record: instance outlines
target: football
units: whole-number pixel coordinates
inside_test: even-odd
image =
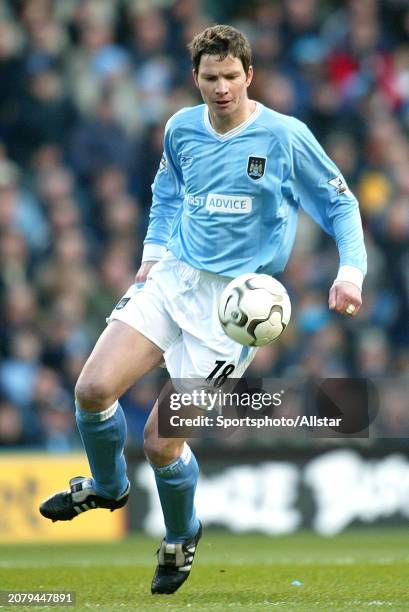
[[[226,334],[235,341],[243,345],[262,346],[277,340],[282,334],[289,322],[291,314],[291,303],[285,287],[277,280],[267,274],[247,273],[236,278],[227,285],[220,298],[218,314],[222,326]]]

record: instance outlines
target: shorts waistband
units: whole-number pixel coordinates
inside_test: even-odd
[[[195,268],[189,264],[178,259],[169,250],[165,257],[174,264],[177,268],[179,273],[181,271],[181,276],[184,280],[204,278],[208,280],[219,282],[225,284],[233,280],[229,277],[202,270]]]

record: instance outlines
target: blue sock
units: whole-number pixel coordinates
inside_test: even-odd
[[[166,528],[166,542],[171,543],[180,543],[195,536],[199,528],[199,524],[194,507],[194,496],[199,473],[197,461],[189,446],[185,444],[182,455],[172,464],[162,467],[152,466],[154,471]]]
[[[126,472],[126,463],[124,455],[124,448],[127,432],[126,420],[121,405],[117,402],[112,406],[99,413],[95,413],[82,410],[76,403],[76,420],[87,455],[94,483],[94,487],[97,493],[104,497],[117,499],[123,494],[128,486],[128,480]]]

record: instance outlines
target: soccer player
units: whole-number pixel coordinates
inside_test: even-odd
[[[341,267],[329,292],[329,308],[354,317],[361,307],[361,288],[366,269],[366,257],[358,205],[339,171],[302,121],[275,112],[248,98],[248,88],[252,80],[251,50],[247,39],[233,27],[217,25],[196,36],[190,45],[194,80],[205,104],[183,109],[168,121],[165,131],[163,156],[153,186],[153,199],[141,266],[134,284],[116,306],[76,384],[76,417],[93,476],[72,478],[69,491],[57,493],[41,504],[40,513],[53,520],[70,520],[82,512],[97,507],[116,509],[126,504],[129,488],[124,453],[126,422],[118,398],[136,381],[164,361],[172,379],[208,378],[220,361],[232,377],[240,377],[253,357],[255,349],[240,346],[225,335],[217,318],[218,298],[230,279],[248,271],[273,275],[284,270],[294,242],[298,210],[301,206],[337,243]],[[185,440],[158,437],[158,406],[156,402],[145,428],[145,452],[154,472],[167,533],[158,551],[158,563],[151,587],[152,593],[174,593],[188,577],[202,529],[193,505],[199,465]]]

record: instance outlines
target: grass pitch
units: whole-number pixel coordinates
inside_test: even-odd
[[[257,535],[236,535],[207,531],[200,543],[191,575],[179,592],[171,596],[151,596],[150,583],[156,563],[154,554],[159,542],[143,536],[130,537],[123,542],[114,544],[30,545],[0,546],[0,590],[76,591],[77,606],[51,606],[50,610],[85,610],[96,609],[109,612],[118,608],[124,611],[151,612],[157,610],[215,611],[303,610],[348,610],[383,609],[396,611],[409,610],[409,529],[349,530],[329,540],[306,532],[285,537],[273,538]],[[47,609],[43,606],[30,607],[19,605],[18,610]],[[301,585],[292,585],[297,580]]]

